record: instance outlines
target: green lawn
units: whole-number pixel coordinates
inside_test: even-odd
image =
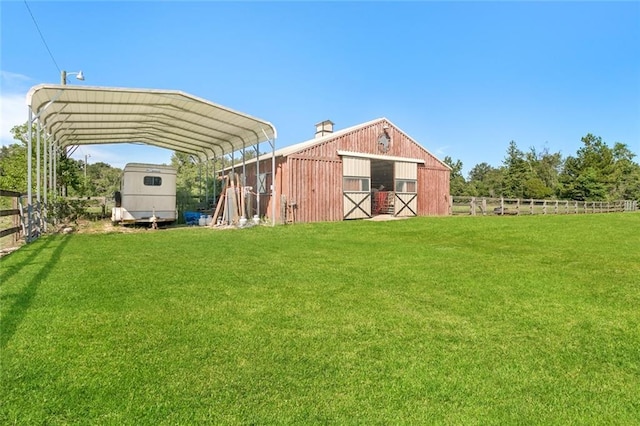
[[[640,424],[640,213],[567,216],[417,218],[403,221],[377,222],[361,221],[257,228],[223,231],[197,227],[123,234],[49,236],[0,260],[2,394],[0,404],[0,424],[376,424],[594,424]]]

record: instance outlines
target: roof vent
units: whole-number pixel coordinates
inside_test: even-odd
[[[334,123],[330,120],[326,120],[316,124],[316,127],[315,138],[319,138],[327,135],[333,133],[333,127]]]

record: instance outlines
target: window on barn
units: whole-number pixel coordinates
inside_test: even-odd
[[[343,184],[343,191],[366,192],[370,192],[370,179],[361,177],[344,177]]]
[[[158,176],[144,176],[144,180],[143,182],[145,186],[161,186],[162,184],[162,178]]]
[[[397,179],[395,185],[395,192],[404,193],[416,193],[417,191],[417,181],[415,180],[409,180]]]
[[[271,181],[271,173],[261,173],[258,178],[258,190],[260,194],[265,194],[270,193]]]

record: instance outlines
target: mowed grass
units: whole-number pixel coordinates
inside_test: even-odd
[[[0,261],[2,395],[0,418],[2,424],[531,424],[640,424],[640,213],[569,216],[415,218],[403,221],[326,223],[224,231],[190,228],[127,234],[49,236],[24,247]]]

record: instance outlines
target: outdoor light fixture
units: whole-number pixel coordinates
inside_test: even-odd
[[[84,81],[85,79],[82,71],[76,72],[69,72],[62,70],[61,73],[61,82],[62,86],[67,84],[67,76],[72,75],[76,75],[76,78],[81,81]]]

